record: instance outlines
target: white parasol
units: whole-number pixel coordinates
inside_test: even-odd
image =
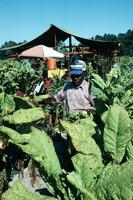
[[[46,58],[63,58],[64,56],[65,55],[49,47],[43,45],[39,45],[34,47],[33,47],[22,52],[19,56],[29,57],[33,57]]]

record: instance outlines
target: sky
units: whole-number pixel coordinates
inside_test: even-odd
[[[7,41],[23,42],[24,40],[28,41],[32,40],[43,33],[49,29],[51,24],[53,24],[67,31],[78,35],[82,37],[89,38],[94,37],[97,35],[103,35],[107,33],[118,35],[120,33],[126,33],[126,31],[130,29],[133,30],[133,0],[0,0],[0,46],[4,44]]]

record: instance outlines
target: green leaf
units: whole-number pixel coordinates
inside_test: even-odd
[[[128,115],[127,111],[120,106],[116,104],[116,105],[111,106],[106,116],[104,132],[104,148],[106,152],[110,153],[111,156],[113,160],[114,160],[118,163],[120,163],[122,160],[124,156],[126,147],[131,137],[130,133],[131,133],[130,123],[130,119]]]
[[[15,109],[15,103],[13,97],[10,95],[6,94],[3,92],[4,93],[0,93],[0,108],[2,115],[2,116],[12,113]]]
[[[15,103],[13,97],[10,95],[5,95],[4,106],[4,113],[5,115],[11,113],[15,110]]]
[[[0,133],[7,137],[9,137],[9,142],[10,142],[20,147],[24,153],[25,152],[27,154],[39,163],[41,167],[46,184],[47,186],[47,181],[54,189],[55,190],[59,190],[61,195],[65,193],[60,178],[61,173],[62,173],[59,161],[57,155],[55,151],[54,146],[51,139],[50,138],[45,132],[33,127],[31,127],[31,132],[27,134],[20,134],[17,132],[12,130],[12,129],[2,126],[0,126]]]
[[[98,89],[104,90],[106,87],[106,85],[103,79],[97,74],[92,73],[94,74],[92,74],[92,79],[91,80],[93,83],[94,84],[98,87],[100,88]]]
[[[61,169],[60,166],[59,161],[56,154],[52,141],[48,135],[44,132],[40,131],[40,130],[33,127],[32,126],[31,137],[27,143],[28,144],[19,144],[19,145],[23,151],[27,153],[29,155],[34,159],[40,163],[44,168],[49,176],[52,174],[58,175],[61,173]]]
[[[121,94],[121,96],[124,92],[125,93],[123,86],[119,85],[115,85],[111,87],[111,92],[116,95]]]
[[[127,155],[129,160],[132,160],[133,158],[133,146],[132,141],[129,141],[128,145],[127,146]]]
[[[0,135],[4,136],[8,138],[13,141],[15,141],[12,143],[17,144],[19,144],[20,142],[20,144],[28,142],[29,138],[30,140],[31,135],[29,134],[21,134],[18,132],[12,129],[5,126],[0,126]]]
[[[23,185],[23,184],[18,181],[15,183],[14,184],[14,185],[4,193],[2,195],[2,200],[56,200],[56,198],[42,195],[33,193],[28,191]]]
[[[42,109],[37,107],[33,108],[27,109],[21,109],[15,112],[11,115],[10,115],[3,117],[3,120],[11,124],[21,124],[34,122],[40,120],[44,118],[44,113]]]
[[[97,180],[97,178],[101,172],[103,167],[102,160],[102,158],[99,158],[99,159],[93,154],[95,153],[88,155],[86,155],[78,153],[77,155],[76,153],[76,155],[72,157],[72,161],[75,169],[77,173],[81,175],[80,176],[82,181],[83,186],[87,189],[89,190],[91,186],[92,187],[94,185]]]
[[[108,87],[112,85],[117,84],[118,80],[118,78],[119,78],[121,74],[120,69],[119,67],[115,68],[112,68],[109,73],[107,77],[107,83],[106,81],[107,87]]]
[[[127,106],[130,101],[130,98],[132,98],[132,91],[131,90],[127,90],[122,97],[121,101],[121,105],[122,104],[125,106]]]
[[[131,132],[133,132],[133,119],[131,119]]]
[[[94,185],[93,190],[94,193],[98,200],[119,200],[123,199],[124,200],[132,200],[133,198],[133,161],[129,161],[121,165],[111,164],[107,165],[104,169],[99,178],[99,181]]]
[[[92,95],[96,97],[96,98],[101,100],[106,101],[108,100],[108,98],[104,91],[99,88],[92,86],[91,92],[92,90]]]
[[[87,189],[83,186],[81,178],[79,174],[74,172],[72,172],[67,175],[67,180],[77,189],[89,200],[96,200],[92,193],[86,190]]]
[[[2,117],[3,115],[4,111],[3,113],[4,107],[4,92],[0,93],[0,113]]]
[[[84,123],[82,123],[82,120],[84,121],[84,119],[80,120],[80,121],[77,120],[76,122],[72,123],[70,123],[66,121],[60,121],[61,125],[68,134],[70,138],[73,145],[77,151],[78,152],[80,152],[84,154],[92,154],[93,151],[97,156],[98,157],[100,156],[101,158],[101,153],[99,148],[96,144],[94,140],[91,136],[95,131],[94,127],[94,123],[91,119],[91,122],[90,119],[86,118],[87,121],[88,119],[88,125]]]
[[[101,118],[104,123],[106,122],[109,110],[106,110],[103,114],[102,112]]]
[[[45,169],[49,175],[49,176],[52,174],[59,174],[61,173],[61,169],[53,144],[50,138],[51,137],[48,137],[46,133],[39,130],[39,129],[32,127],[31,128],[31,132],[28,134],[22,134],[4,126],[0,126],[0,133],[4,135],[10,139],[9,141],[19,146],[23,151],[29,155],[35,160],[41,164]]]

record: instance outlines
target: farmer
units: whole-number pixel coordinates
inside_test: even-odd
[[[88,111],[92,109],[94,105],[94,100],[93,102],[94,97],[90,94],[89,87],[89,83],[85,80],[86,72],[86,65],[84,61],[78,60],[77,61],[77,62],[71,65],[70,68],[70,73],[71,81],[67,82],[59,92],[53,97],[48,97],[48,98],[43,100],[44,103],[48,103],[55,104],[62,103],[65,105],[67,114],[68,113],[73,112]]]
[[[84,61],[80,61],[80,60],[76,63],[70,66],[70,72],[71,82],[67,82],[61,90],[54,96],[57,102],[64,102],[66,106],[68,112],[72,112],[87,111],[91,110],[91,109],[94,105],[93,97],[92,96],[89,91],[89,83],[85,80],[86,70],[86,65]]]

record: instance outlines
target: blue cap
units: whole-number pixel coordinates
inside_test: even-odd
[[[70,75],[79,75],[83,73],[83,69],[82,65],[71,65],[70,68]]]

